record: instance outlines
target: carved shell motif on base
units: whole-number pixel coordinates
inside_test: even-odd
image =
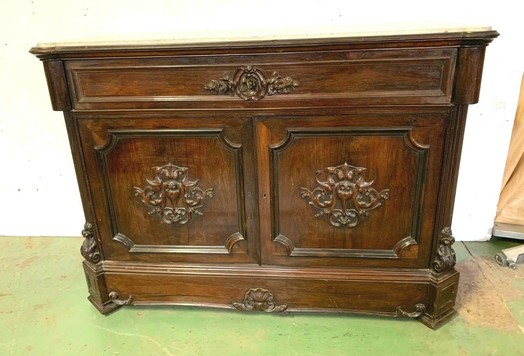
[[[247,291],[242,302],[232,302],[233,306],[238,310],[251,311],[278,312],[284,312],[287,308],[287,304],[277,305],[272,294],[267,290],[260,288],[255,288]]]

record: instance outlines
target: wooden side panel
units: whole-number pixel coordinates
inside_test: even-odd
[[[478,102],[480,91],[485,52],[486,48],[484,47],[466,47],[460,49],[458,53],[457,68],[453,101],[457,104],[473,104]]]
[[[65,111],[71,109],[70,100],[70,93],[69,93],[65,70],[63,61],[57,60],[47,60],[43,62],[45,74],[47,82],[53,110],[58,111]]]

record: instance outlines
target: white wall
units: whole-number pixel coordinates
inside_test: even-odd
[[[102,0],[80,1],[48,0],[3,0],[0,20],[0,235],[79,235],[84,220],[61,112],[52,112],[41,63],[27,51],[37,43],[136,34],[144,38],[166,37],[165,33],[171,33],[173,38],[206,37],[285,36],[333,32],[370,30],[428,28],[447,26],[460,27],[475,25],[488,25],[499,31],[502,36],[488,47],[480,103],[471,107],[466,131],[462,165],[459,180],[453,227],[457,240],[479,240],[488,238],[494,217],[517,100],[517,95],[524,64],[521,42],[524,34],[521,14],[514,0],[489,1],[470,0],[466,1],[444,0],[433,2],[399,0],[395,1],[300,0],[292,1],[273,0],[257,1],[235,0]]]

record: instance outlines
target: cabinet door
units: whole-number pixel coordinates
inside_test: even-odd
[[[77,114],[76,118],[79,128],[91,201],[105,260],[168,262],[232,262],[247,263],[256,261],[256,250],[248,237],[254,234],[254,219],[245,212],[253,210],[253,193],[245,190],[246,184],[253,186],[253,172],[243,172],[244,161],[252,162],[250,143],[252,129],[250,122],[237,119],[202,117],[140,117],[137,113],[130,117],[93,117]]]
[[[435,111],[365,111],[333,116],[308,114],[308,116],[259,118],[256,122],[257,144],[261,174],[259,183],[262,248],[263,263],[297,266],[332,266],[405,267],[427,268],[433,239],[445,129],[449,113],[447,108]]]

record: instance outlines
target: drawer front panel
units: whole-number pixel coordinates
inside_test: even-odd
[[[66,63],[74,108],[81,110],[113,108],[151,108],[238,107],[283,107],[328,105],[332,106],[373,104],[377,105],[396,104],[449,103],[451,99],[456,52],[453,48],[425,50],[342,51],[327,53],[314,52],[246,55],[135,59],[100,59],[88,61],[70,61]],[[229,88],[216,88],[217,83],[222,83]]]
[[[230,123],[228,131],[224,129],[225,123],[215,119],[208,127],[198,127],[178,119],[132,120],[113,120],[100,118],[95,120],[80,120],[80,125],[90,189],[96,212],[98,229],[106,260],[186,262],[253,262],[255,252],[247,238],[248,234],[253,235],[248,220],[244,187],[249,174],[243,174],[244,159],[250,159],[242,141],[235,141],[239,137],[245,135],[246,126]],[[235,132],[233,139],[227,134],[229,130]]]
[[[322,117],[262,119],[257,122],[257,129],[262,138],[258,147],[267,154],[269,175],[261,182],[260,191],[266,204],[262,214],[267,214],[268,218],[261,217],[262,236],[272,236],[263,242],[265,263],[292,265],[316,265],[392,267],[411,267],[424,268],[429,259],[438,194],[437,177],[440,171],[446,112],[437,113],[414,113],[350,115],[337,117]]]

